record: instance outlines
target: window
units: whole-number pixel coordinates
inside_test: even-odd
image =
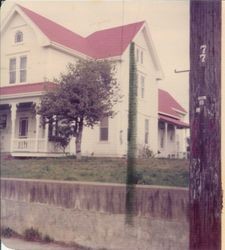
[[[164,146],[164,135],[163,130],[161,130],[160,141],[160,147],[163,148]]]
[[[22,137],[27,137],[28,131],[28,118],[26,117],[22,118],[20,118],[19,129],[19,136]]]
[[[9,62],[9,83],[15,83],[16,81],[16,58],[11,58]]]
[[[143,63],[143,51],[141,51],[140,55],[140,59],[142,65]]]
[[[6,114],[2,114],[1,116],[0,114],[0,129],[5,129],[7,125],[7,115]]]
[[[139,62],[139,49],[136,49],[136,62]]]
[[[24,82],[28,81],[27,80],[27,56],[20,56],[22,57],[18,58],[19,62],[19,74],[17,74],[18,67],[16,66],[17,64],[17,58],[10,58],[9,61],[9,83]],[[19,80],[18,78],[19,75]]]
[[[108,141],[108,117],[106,117],[102,119],[100,123],[100,141]]]
[[[144,98],[145,86],[145,80],[144,76],[141,76],[141,97]]]
[[[145,119],[145,144],[148,144],[149,142],[148,138],[149,136],[149,120],[147,119]]]
[[[26,56],[22,56],[21,58],[20,56],[20,82],[26,82],[26,72],[27,62],[27,58]]]
[[[21,31],[17,31],[15,35],[15,43],[19,43],[23,41],[23,33]]]
[[[175,132],[176,131],[172,130],[170,132],[170,139],[172,142],[175,138]]]

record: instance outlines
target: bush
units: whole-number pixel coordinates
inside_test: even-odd
[[[43,241],[46,243],[53,242],[54,241],[49,235],[45,235],[43,238]]]
[[[24,236],[26,240],[31,241],[41,241],[42,237],[41,236],[41,232],[40,234],[38,230],[33,228],[33,227],[30,228],[25,230],[24,232]]]
[[[1,229],[1,236],[7,238],[9,238],[17,235],[17,233],[15,231],[8,227],[4,227],[2,228]]]

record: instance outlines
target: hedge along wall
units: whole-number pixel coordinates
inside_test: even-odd
[[[67,242],[75,242],[81,245],[94,248],[118,249],[123,250],[142,249],[150,250],[188,249],[188,233],[189,229],[188,222],[188,190],[184,188],[176,188],[148,186],[136,186],[135,191],[134,214],[134,222],[133,226],[126,226],[125,221],[125,208],[126,186],[118,184],[86,183],[81,182],[51,181],[1,178],[1,201],[2,209],[1,216],[2,226],[8,226],[21,234],[25,229],[32,227],[36,228],[44,234],[47,234],[57,240]]]

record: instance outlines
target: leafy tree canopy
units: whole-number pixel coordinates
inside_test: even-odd
[[[75,136],[77,142],[81,141],[83,126],[92,127],[100,121],[104,117],[112,117],[115,113],[113,110],[113,106],[120,100],[119,87],[115,75],[115,67],[110,61],[79,60],[76,64],[69,64],[66,73],[61,73],[59,78],[54,80],[59,85],[52,91],[47,92],[42,98],[38,112],[42,117],[44,122],[52,123],[55,119],[60,126],[69,128],[70,133],[67,128],[66,130],[67,136]]]

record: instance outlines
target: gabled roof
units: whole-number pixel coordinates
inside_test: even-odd
[[[167,116],[177,117],[179,120],[179,113],[184,114],[188,113],[187,112],[175,99],[175,98],[166,91],[161,89],[159,89],[158,94],[158,107],[159,113],[169,115]]]
[[[94,57],[99,58],[103,58],[107,57],[118,56],[122,54],[138,32],[144,24],[144,21],[143,21],[135,23],[126,25],[112,28],[99,31],[95,32],[87,37],[88,44],[92,47],[94,53],[95,53]]]
[[[58,24],[22,6],[18,5],[23,12],[29,17],[31,21],[35,23],[38,27],[49,39],[51,41],[55,42],[64,46],[75,50],[84,54],[89,55],[90,53],[90,49],[88,48],[86,40],[81,36]]]
[[[110,57],[119,56],[125,51],[129,44],[144,24],[144,21],[117,27],[101,30],[94,33],[85,38],[56,23],[22,6],[18,5],[23,12],[29,17],[31,21],[35,23],[42,32],[48,37],[50,41],[57,43],[66,47],[82,53],[93,58],[98,59]]]

